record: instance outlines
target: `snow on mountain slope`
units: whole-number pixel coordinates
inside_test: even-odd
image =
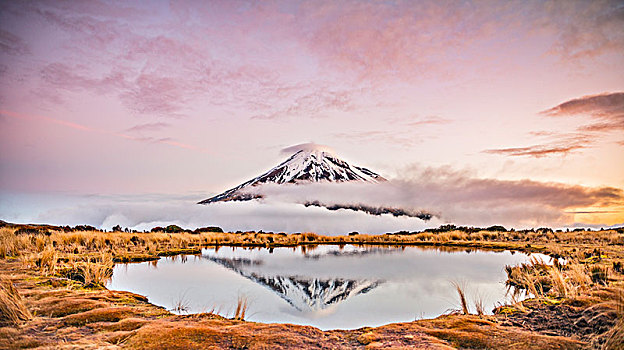
[[[283,184],[288,183],[317,182],[325,181],[332,182],[358,181],[376,183],[386,181],[386,179],[366,168],[351,165],[327,150],[310,148],[312,149],[302,149],[298,151],[285,161],[267,172],[240,185],[211,198],[199,202],[199,204],[207,204],[222,201],[238,201],[249,200],[262,197],[262,195],[246,193],[244,190],[254,186],[269,183]]]

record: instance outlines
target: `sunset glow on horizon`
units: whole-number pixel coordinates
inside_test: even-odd
[[[441,212],[440,222],[462,222],[475,225],[503,222],[512,225],[593,226],[624,225],[624,3],[618,1],[351,1],[7,1],[0,3],[0,194],[0,220],[50,221],[53,214],[79,221],[68,209],[40,206],[40,196],[57,195],[116,197],[161,194],[191,197],[189,204],[223,191],[263,173],[285,159],[282,148],[310,142],[329,146],[348,162],[367,167],[410,188],[411,199],[382,198],[389,203],[432,206]],[[130,214],[113,212],[108,216],[85,216],[84,221],[100,226],[128,219],[127,226],[158,222],[174,222],[175,218],[130,219]],[[488,216],[474,215],[464,210],[473,207],[492,211]],[[517,201],[514,213],[500,210],[503,203]],[[205,220],[227,217],[225,210]],[[456,194],[439,194],[446,188]],[[246,207],[239,212],[257,213]],[[526,221],[519,218],[525,207]]]

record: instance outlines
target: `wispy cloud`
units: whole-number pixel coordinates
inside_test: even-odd
[[[6,53],[12,55],[23,55],[28,54],[31,52],[27,44],[18,36],[12,33],[5,30],[0,29],[0,52]]]
[[[141,132],[158,131],[169,127],[171,124],[163,122],[155,122],[153,123],[145,123],[136,125],[130,128],[126,129],[127,132]]]
[[[605,0],[597,2],[588,3],[569,1],[559,3],[555,2],[547,3],[544,9],[545,14],[551,18],[549,22],[541,24],[543,30],[550,31],[557,39],[550,51],[566,60],[591,59],[604,54],[621,52],[624,48],[624,33],[622,29],[624,22],[624,8],[619,0]]]
[[[361,1],[267,2],[244,5],[238,3],[216,2],[204,3],[191,1],[168,4],[166,11],[138,2],[117,3],[3,2],[2,11],[33,25],[42,33],[54,33],[55,44],[63,48],[64,56],[50,55],[41,61],[42,86],[34,91],[46,90],[48,94],[87,88],[94,92],[116,94],[133,113],[166,116],[184,116],[190,101],[201,100],[254,110],[248,117],[269,120],[302,117],[319,117],[332,110],[351,112],[364,107],[370,92],[361,92],[364,87],[377,92],[391,81],[415,82],[426,76],[451,77],[462,73],[457,58],[475,63],[488,61],[488,55],[473,56],[480,46],[520,33],[529,39],[536,33],[543,34],[554,47],[584,52],[616,52],[621,45],[621,5],[609,1],[593,6],[585,1],[554,5],[541,3],[493,3],[483,4],[400,1],[387,2]],[[16,33],[2,27],[0,34],[0,49],[22,55],[29,49]],[[570,56],[568,51],[554,50]],[[532,14],[522,17],[517,13]]]
[[[558,133],[554,131],[530,131],[532,132],[527,133],[532,136],[542,137],[545,136],[554,136],[558,135]]]
[[[127,83],[122,73],[111,73],[101,77],[93,78],[79,72],[85,72],[86,68],[79,66],[71,67],[66,64],[57,62],[46,65],[40,70],[40,76],[42,80],[58,89],[72,90],[81,89],[86,89],[98,93],[110,93],[127,87]]]
[[[613,93],[607,93],[585,96],[567,101],[540,113],[544,115],[552,117],[585,116],[598,121],[578,128],[579,131],[590,132],[602,132],[619,131],[624,130],[624,92],[617,92]]]
[[[331,153],[335,152],[331,147],[324,145],[318,144],[311,142],[307,143],[304,143],[286,147],[280,150],[280,154],[290,156],[297,152],[302,151],[313,151],[313,150],[326,152]]]
[[[578,127],[573,134],[563,134],[551,131],[543,131],[529,132],[531,136],[554,138],[550,142],[523,147],[515,147],[484,150],[484,153],[512,156],[528,156],[537,158],[556,155],[564,155],[591,147],[601,136],[596,133],[619,131],[624,130],[624,92],[617,92],[584,96],[566,101],[538,114],[548,117],[556,117],[560,118],[576,116],[585,117],[595,121],[590,124]]]
[[[413,127],[417,127],[431,125],[436,125],[447,124],[451,122],[451,120],[444,118],[436,116],[429,116],[431,117],[419,118],[413,118],[417,120],[412,120],[406,123],[407,126]]]
[[[385,143],[389,145],[404,148],[411,148],[421,143],[428,138],[436,137],[431,133],[427,132],[426,128],[452,123],[451,120],[437,116],[421,117],[417,115],[403,118],[395,117],[387,119],[387,123],[393,125],[395,128],[384,130],[366,130],[337,133],[333,133],[332,136],[343,140],[349,140],[356,143]]]
[[[88,126],[42,115],[36,115],[20,113],[7,110],[0,110],[0,115],[6,116],[19,119],[35,121],[43,121],[59,125],[77,130],[108,135],[109,135],[135,141],[157,143],[165,144],[173,147],[186,149],[209,154],[215,155],[215,153],[206,149],[173,140],[169,138],[136,137],[123,133],[113,132],[102,129],[98,129]]]
[[[547,136],[555,138],[555,140],[547,143],[523,147],[515,147],[483,150],[483,153],[504,155],[509,156],[525,156],[538,158],[550,156],[561,155],[565,156],[572,152],[588,148],[593,144],[592,138],[580,134],[572,135],[561,135],[556,133],[547,135]]]
[[[335,91],[322,89],[298,96],[290,103],[286,106],[280,109],[275,109],[267,113],[252,116],[251,119],[269,120],[290,118],[294,116],[305,116],[311,118],[315,118],[324,117],[328,111],[349,111],[353,110],[353,93],[346,91]]]
[[[561,154],[566,155],[573,151],[581,149],[586,148],[585,146],[581,145],[560,146],[544,145],[533,145],[535,146],[522,147],[510,148],[494,149],[490,149],[483,151],[484,153],[505,155],[512,156],[528,156],[538,158],[552,155],[556,155]]]
[[[615,119],[619,120],[624,118],[624,92],[616,92],[612,93],[605,93],[585,96],[569,100],[547,110],[540,113],[547,116],[558,117],[576,115],[583,115],[601,119]]]

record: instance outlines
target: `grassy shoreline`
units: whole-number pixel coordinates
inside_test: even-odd
[[[331,348],[384,347],[483,348],[617,348],[623,343],[624,279],[621,266],[624,261],[624,233],[615,230],[571,232],[533,231],[453,231],[373,235],[322,236],[313,233],[291,234],[253,232],[239,233],[205,232],[196,233],[67,231],[48,226],[43,230],[19,231],[24,225],[0,227],[0,271],[2,275],[2,295],[0,307],[19,311],[13,318],[3,315],[0,333],[0,348],[66,347],[79,346],[145,348],[163,347],[178,348],[263,348],[315,347],[318,339],[328,342],[317,346]],[[494,316],[453,314],[425,320],[347,331],[321,331],[313,327],[277,324],[269,325],[224,318],[213,314],[178,316],[152,304],[145,298],[131,293],[109,291],[103,287],[115,263],[156,260],[163,256],[200,253],[202,248],[228,246],[253,248],[302,247],[306,249],[329,244],[333,245],[422,246],[456,249],[512,250],[566,258],[568,266],[546,267],[538,263],[508,268],[508,284],[533,292],[535,298],[499,308]],[[44,328],[63,334],[63,338],[36,331]],[[170,344],[166,334],[180,341]]]

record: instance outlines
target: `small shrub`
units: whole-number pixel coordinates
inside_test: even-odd
[[[194,233],[202,233],[209,232],[218,233],[222,233],[224,232],[222,228],[214,226],[209,226],[211,227],[204,227],[194,230]]]
[[[48,236],[52,235],[50,231],[44,228],[36,227],[24,227],[17,229],[15,232],[16,235],[33,235],[42,234]]]
[[[613,271],[618,273],[622,273],[623,269],[622,268],[622,262],[613,262]]]
[[[175,225],[170,225],[166,227],[165,226],[164,232],[169,233],[181,233],[185,231],[184,229],[179,226]]]

